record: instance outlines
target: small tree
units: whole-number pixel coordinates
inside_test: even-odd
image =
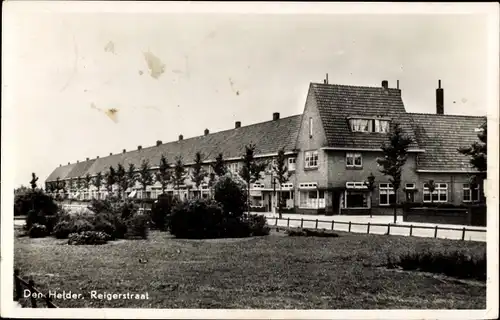
[[[428,190],[430,194],[430,199],[431,205],[433,202],[433,194],[436,188],[436,186],[434,180],[430,179],[427,183],[426,182]]]
[[[181,155],[176,158],[174,169],[174,173],[172,176],[172,182],[174,186],[175,190],[177,190],[178,197],[180,198],[180,187],[184,182],[186,176],[186,172]]]
[[[34,172],[32,174],[32,178],[30,182],[30,183],[32,190],[35,190],[37,186],[37,184],[36,184],[39,178],[38,178]]]
[[[220,154],[215,158],[215,162],[211,164],[213,171],[214,172],[216,176],[220,177],[224,176],[227,172],[227,167],[224,160],[223,155],[222,153],[218,153]]]
[[[118,182],[117,177],[117,173],[113,166],[110,166],[108,171],[106,175],[106,179],[105,183],[108,194],[111,194],[113,190],[113,186]]]
[[[276,161],[273,165],[273,173],[276,174],[276,180],[279,182],[280,186],[289,181],[290,176],[288,170],[285,153],[283,148],[278,151]],[[278,199],[278,210],[279,218],[282,219],[282,208],[286,205],[281,193],[280,191]],[[270,182],[274,184],[274,181]]]
[[[465,147],[458,148],[458,152],[462,154],[470,157],[470,164],[479,172],[470,178],[471,183],[471,187],[478,186],[487,178],[487,122],[484,122],[479,129],[478,137],[479,141],[476,141],[469,146]]]
[[[79,176],[75,180],[75,188],[78,193],[79,193],[82,187],[83,182],[83,178]]]
[[[388,137],[388,141],[382,144],[381,147],[383,154],[383,158],[378,158],[377,161],[378,165],[381,166],[380,172],[389,177],[389,182],[392,184],[395,198],[394,207],[394,223],[397,223],[397,192],[401,184],[401,177],[402,169],[407,159],[407,154],[409,146],[412,142],[412,139],[404,134],[399,124],[395,123]]]
[[[123,165],[119,163],[117,167],[116,174],[116,180],[118,187],[118,191],[119,197],[123,198],[123,194],[128,185],[127,178],[127,173]]]
[[[93,185],[97,188],[98,198],[100,194],[100,190],[102,186],[103,178],[102,173],[98,171],[94,178],[93,183]]]
[[[243,161],[243,166],[240,171],[239,174],[246,183],[247,195],[247,212],[250,213],[250,184],[257,181],[261,178],[261,174],[265,169],[267,167],[267,163],[263,162],[257,162],[254,157],[255,150],[256,146],[254,144],[250,144],[245,147],[245,151],[242,157]]]
[[[87,192],[89,195],[89,199],[90,197],[90,187],[92,182],[92,178],[88,172],[83,179],[83,187]]]
[[[124,191],[125,191],[129,188],[131,188],[135,187],[138,177],[136,171],[135,165],[133,163],[129,163],[129,164],[126,176],[126,182],[124,186]]]
[[[150,169],[149,161],[145,159],[144,159],[141,164],[141,165],[138,177],[138,181],[142,188],[144,194],[146,192],[147,186],[152,185],[153,181],[153,175]]]
[[[370,217],[372,217],[372,200],[373,192],[375,188],[375,178],[372,172],[367,178],[364,184],[367,188],[369,192],[369,203],[370,207],[369,209]]]
[[[160,161],[159,169],[156,173],[155,175],[156,179],[161,185],[162,190],[162,194],[164,194],[169,182],[171,181],[171,171],[169,170],[170,166],[165,156],[163,155],[162,154]]]
[[[207,172],[203,169],[203,158],[201,153],[197,152],[194,159],[194,163],[192,167],[191,179],[194,183],[197,190],[197,194],[201,197],[201,192],[200,187],[201,185],[204,181],[207,176]]]

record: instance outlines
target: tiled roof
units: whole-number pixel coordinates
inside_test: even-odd
[[[311,83],[310,88],[316,101],[325,131],[328,143],[328,147],[351,148],[374,149],[380,148],[381,144],[387,140],[387,134],[379,133],[351,132],[349,127],[347,117],[352,116],[361,115],[369,117],[386,117],[391,119],[391,121],[398,122],[406,135],[412,138],[414,142],[409,148],[415,149],[418,148],[413,130],[410,122],[411,120],[405,110],[401,97],[401,93],[399,89],[378,87],[350,86],[344,85]]]
[[[409,113],[413,121],[413,125],[417,138],[418,142],[426,151],[418,155],[417,169],[422,170],[461,171],[470,171],[472,168],[469,161],[470,157],[461,154],[456,150],[460,147],[466,147],[470,145],[475,141],[479,141],[475,129],[480,127],[486,120],[486,117],[470,116]]]
[[[256,145],[256,155],[262,155],[275,153],[282,147],[287,151],[294,151],[302,114],[279,119],[241,127],[236,129],[232,129],[164,144],[100,158],[56,168],[49,176],[46,181],[54,181],[58,177],[62,179],[79,176],[83,176],[87,174],[93,175],[99,172],[105,173],[111,165],[115,167],[120,163],[127,167],[129,163],[133,163],[138,169],[143,159],[148,159],[152,166],[158,166],[162,154],[166,156],[167,160],[172,164],[177,156],[182,156],[184,163],[191,163],[198,151],[202,153],[206,160],[213,160],[221,151],[225,159],[242,156],[244,150],[244,146],[252,143]]]

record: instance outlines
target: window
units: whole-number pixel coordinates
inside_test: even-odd
[[[325,202],[324,191],[314,190],[302,190],[299,195],[300,197],[300,207],[303,208],[325,208]]]
[[[318,151],[309,151],[305,152],[305,168],[317,168],[318,166]]]
[[[379,185],[379,204],[382,205],[388,205],[394,203],[395,203],[395,195],[392,184],[386,183]]]
[[[371,131],[370,128],[370,120],[366,119],[349,119],[350,123],[351,131],[356,132],[367,132]]]
[[[374,132],[385,133],[389,132],[389,121],[387,120],[381,120],[375,119],[374,122]]]
[[[313,120],[311,116],[309,119],[309,136],[312,137],[313,133]]]
[[[434,192],[433,192],[431,196],[429,189],[428,188],[428,183],[424,184],[423,193],[423,202],[447,202],[447,184],[445,183],[436,183]]]
[[[346,190],[344,196],[345,197],[344,202],[342,207],[347,208],[368,208],[368,194],[366,191],[350,190]]]
[[[238,162],[234,162],[229,164],[229,171],[234,174],[239,174],[240,168],[240,163]]]
[[[288,158],[288,171],[295,171],[296,167],[296,158]]]
[[[478,202],[479,200],[479,186],[477,185],[463,184],[463,202]]]
[[[360,153],[346,153],[346,167],[362,167],[362,157]]]

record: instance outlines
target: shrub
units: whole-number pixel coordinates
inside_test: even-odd
[[[110,241],[110,236],[104,232],[92,231],[86,231],[78,233],[71,233],[68,238],[68,244],[73,245],[97,245],[106,244],[109,239]]]
[[[245,212],[246,208],[246,188],[244,183],[236,178],[230,175],[225,175],[216,182],[214,186],[214,199],[221,204],[223,209],[226,216],[230,216],[230,215],[239,217]]]
[[[88,209],[97,214],[103,212],[111,212],[112,210],[112,203],[113,199],[102,199],[104,200],[98,199],[92,199],[88,205]]]
[[[117,214],[123,219],[127,219],[133,216],[138,212],[139,206],[135,203],[133,201],[126,199],[128,200],[122,200],[114,202],[112,202],[112,205],[111,212]]]
[[[44,237],[48,235],[47,229],[45,225],[38,224],[34,223],[29,230],[28,235],[32,238],[40,238]]]
[[[29,231],[35,223],[36,224],[45,225],[46,223],[46,218],[44,214],[40,211],[32,210],[31,209],[28,213],[26,218],[25,229]]]
[[[127,230],[126,237],[129,238],[134,238],[138,237],[143,239],[147,239],[148,238],[149,230],[149,216],[147,215],[135,215],[137,216],[133,216],[126,221]]]
[[[289,236],[293,236],[314,237],[328,237],[333,238],[338,237],[340,236],[336,233],[330,231],[324,230],[299,229],[295,230],[294,229],[290,229],[285,232]]]
[[[246,219],[244,221],[248,224],[249,232],[251,236],[262,236],[269,235],[270,231],[270,228],[267,224],[267,220],[265,216],[261,215],[254,215],[250,214],[245,216]]]
[[[27,215],[30,210],[33,210],[37,212],[41,212],[42,215],[53,215],[57,213],[58,207],[56,203],[52,197],[40,189],[34,190],[30,189],[21,193],[15,194],[14,205],[14,216],[23,215]]]
[[[150,214],[151,222],[153,223],[154,227],[160,230],[165,231],[169,229],[170,220],[172,212],[173,207],[177,204],[175,198],[165,195],[161,195],[158,199],[153,205]]]
[[[72,233],[78,233],[86,231],[94,231],[93,217],[87,214],[83,213],[78,214],[62,216],[59,221],[54,228],[54,234],[56,238],[60,239],[64,239],[68,237]]]
[[[214,238],[221,237],[225,233],[224,222],[224,217],[222,207],[214,201],[201,199],[196,199],[198,200],[187,201],[177,204],[172,211],[170,226],[170,232],[178,238]]]

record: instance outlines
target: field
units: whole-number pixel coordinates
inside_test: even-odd
[[[65,241],[52,238],[32,239],[23,236],[15,239],[15,267],[19,268],[24,279],[32,276],[41,291],[81,293],[84,299],[53,300],[60,307],[188,308],[341,309],[429,309],[484,309],[486,305],[486,284],[474,281],[463,281],[429,274],[385,269],[379,265],[386,263],[388,253],[395,254],[416,248],[460,248],[476,252],[485,250],[486,243],[412,237],[339,233],[339,238],[318,238],[288,237],[282,232],[273,231],[271,236],[241,239],[201,240],[178,240],[165,233],[152,231],[148,240],[122,240],[99,246],[69,246]],[[101,293],[148,293],[148,300],[113,299],[91,299],[91,290]]]

